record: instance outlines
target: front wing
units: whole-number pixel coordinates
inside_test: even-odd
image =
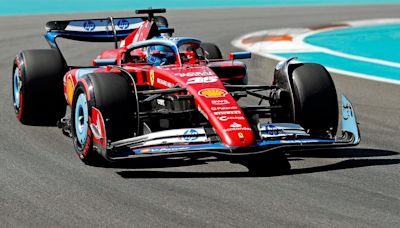
[[[254,155],[276,151],[286,151],[332,147],[341,147],[358,145],[360,141],[360,135],[358,125],[353,107],[348,99],[342,95],[342,113],[341,117],[342,129],[342,136],[330,139],[314,137],[307,134],[301,126],[294,124],[277,123],[271,124],[263,124],[259,125],[259,132],[262,139],[255,144],[249,147],[230,147],[218,142],[212,142],[207,131],[203,128],[183,129],[177,129],[158,132],[128,139],[121,140],[110,144],[106,156],[108,160],[118,160],[132,158],[155,156],[167,156],[204,154],[211,154],[225,156],[245,156]],[[270,129],[273,125],[273,130]]]

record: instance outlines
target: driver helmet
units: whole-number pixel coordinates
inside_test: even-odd
[[[174,54],[171,48],[165,47],[167,46],[157,45],[155,46],[151,46],[147,48],[146,53],[146,61],[150,64],[154,66],[158,66],[166,64],[170,64],[174,63]]]

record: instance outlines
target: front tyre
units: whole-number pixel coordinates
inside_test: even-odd
[[[337,95],[334,83],[331,76],[327,70],[321,65],[313,63],[297,63],[291,64],[289,60],[278,64],[274,76],[274,85],[280,88],[272,96],[276,98],[270,105],[282,106],[282,109],[272,113],[272,122],[280,122],[297,123],[307,130],[312,135],[323,137],[332,137],[336,135],[338,124],[338,116],[339,118]]]
[[[98,153],[93,150],[93,142],[92,133],[89,124],[90,124],[89,119],[91,115],[89,105],[89,101],[84,87],[82,83],[78,83],[78,84],[75,90],[74,97],[72,105],[71,114],[71,129],[72,137],[76,153],[83,162],[87,164],[94,165],[102,161],[102,160]]]
[[[75,89],[71,112],[71,129],[72,137],[75,149],[81,160],[90,165],[96,165],[108,158],[108,153],[112,153],[108,147],[108,143],[132,137],[137,133],[138,121],[135,114],[137,113],[136,100],[131,87],[127,79],[120,75],[112,73],[94,73],[83,76],[78,82]]]
[[[338,127],[338,120],[339,116],[337,95],[333,80],[327,70],[321,65],[313,63],[306,63],[302,64],[297,64],[292,73],[293,87],[293,93],[295,108],[295,121],[305,128],[309,130],[311,134],[324,136],[329,135],[335,135]]]

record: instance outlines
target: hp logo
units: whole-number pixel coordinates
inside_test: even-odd
[[[198,138],[197,134],[198,136],[198,131],[194,129],[188,129],[190,130],[186,130],[184,133],[183,139],[186,141],[193,141],[197,139]]]
[[[84,29],[88,31],[92,31],[94,30],[96,26],[94,22],[89,20],[90,21],[86,21],[84,24]]]
[[[119,28],[124,30],[128,28],[130,24],[129,23],[126,19],[122,19],[118,21],[117,25]]]

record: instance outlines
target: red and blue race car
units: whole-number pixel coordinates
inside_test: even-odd
[[[136,10],[136,14],[148,14],[144,17],[114,18],[47,22],[45,37],[52,49],[21,51],[15,58],[12,77],[14,107],[18,120],[24,124],[41,125],[57,123],[64,133],[72,138],[76,152],[85,163],[94,164],[102,158],[113,161],[132,158],[155,156],[185,156],[189,157],[212,156],[244,164],[252,171],[262,171],[273,167],[290,168],[284,153],[286,151],[309,148],[353,146],[361,141],[353,107],[346,97],[342,96],[341,115],[341,132],[338,136],[339,108],[336,90],[331,76],[322,65],[311,63],[298,63],[290,59],[276,64],[273,83],[269,85],[248,85],[247,65],[237,60],[250,58],[251,54],[247,52],[231,52],[228,59],[224,59],[218,46],[188,37],[174,37],[166,18],[153,14],[164,13],[165,9]],[[92,66],[68,66],[56,42],[57,38],[96,42],[113,42],[116,46],[99,54],[93,61]],[[254,104],[239,101],[247,97],[253,97]]]

